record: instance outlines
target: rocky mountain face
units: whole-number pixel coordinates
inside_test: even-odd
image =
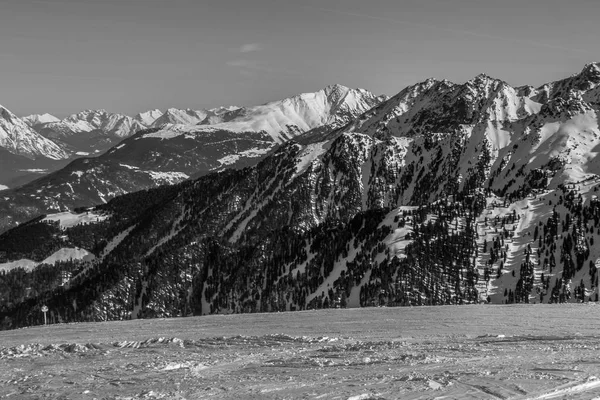
[[[55,143],[41,136],[31,129],[25,123],[9,110],[0,106],[0,146],[13,154],[20,155],[30,158],[43,157],[56,160],[68,158],[68,154]]]
[[[255,164],[275,148],[293,137],[314,128],[326,132],[339,128],[378,103],[383,99],[361,89],[350,89],[336,84],[315,93],[308,93],[260,106],[243,108],[223,107],[205,112],[170,109],[160,116],[154,111],[137,116],[135,121],[144,120],[158,127],[143,130],[122,140],[100,156],[79,158],[61,169],[15,189],[2,191],[4,201],[0,203],[0,231],[41,214],[60,211],[102,203],[124,193],[180,182],[186,179],[230,167],[241,168]],[[92,126],[101,127],[108,133],[110,127],[128,137],[128,132],[116,130],[132,124],[109,123],[106,112],[82,112],[56,124],[68,124],[87,127]],[[220,122],[208,125],[210,117],[218,118]],[[81,133],[64,136],[82,138]]]
[[[348,114],[329,130],[314,126],[301,134],[292,129],[275,133],[268,128],[276,123],[261,121],[263,139],[282,143],[257,165],[239,170],[224,170],[178,184],[120,196],[96,208],[38,218],[0,235],[0,250],[5,268],[27,258],[40,262],[62,248],[81,247],[96,255],[94,261],[71,261],[26,272],[14,269],[0,283],[6,289],[1,314],[6,328],[40,323],[39,307],[46,303],[59,321],[97,320],[198,314],[290,310],[341,306],[455,304],[479,303],[582,302],[597,300],[598,284],[596,262],[600,257],[600,204],[596,194],[600,185],[598,104],[599,64],[591,64],[572,77],[537,88],[512,86],[482,74],[462,85],[431,79],[410,87],[352,119]],[[210,127],[178,127],[140,133],[129,139],[137,144],[149,139],[162,141],[206,135]],[[247,127],[243,111],[235,110],[241,119],[218,122],[212,127]],[[32,290],[12,288],[17,277]],[[39,270],[55,277],[41,282]],[[301,104],[302,95],[289,103]],[[65,223],[85,219],[86,224]]]

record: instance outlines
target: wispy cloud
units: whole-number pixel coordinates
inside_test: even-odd
[[[250,44],[245,44],[243,45],[239,48],[239,52],[244,53],[254,52],[262,50],[263,48],[262,44],[258,43],[248,43]]]

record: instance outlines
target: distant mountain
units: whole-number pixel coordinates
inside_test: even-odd
[[[31,127],[32,127],[43,124],[53,122],[57,122],[61,120],[50,114],[46,113],[44,114],[35,114],[20,118]]]
[[[67,151],[75,155],[84,155],[92,153],[99,153],[104,151],[120,141],[136,132],[145,128],[140,122],[128,116],[108,112],[104,110],[86,110],[70,116],[62,120],[36,123],[32,124],[32,128],[45,137],[59,144]]]
[[[412,86],[344,123],[327,111],[320,121],[334,121],[329,130],[317,125],[303,134],[290,127],[313,121],[315,100],[305,104],[300,99],[345,98],[341,96],[303,95],[249,111],[210,127],[166,126],[158,130],[140,132],[123,143],[133,147],[146,142],[166,144],[175,139],[195,140],[208,132],[242,131],[253,124],[246,116],[261,115],[258,125],[265,142],[281,143],[250,169],[228,169],[174,185],[123,195],[94,208],[36,219],[0,235],[0,251],[7,266],[27,259],[40,262],[63,248],[84,248],[96,257],[94,263],[84,261],[54,266],[55,284],[36,283],[33,274],[10,273],[6,276],[30,282],[39,294],[27,296],[26,290],[15,291],[0,316],[6,328],[41,323],[39,305],[46,304],[65,321],[181,316],[195,314],[296,310],[337,307],[494,303],[548,303],[597,301],[600,230],[600,139],[599,116],[600,64],[594,62],[572,77],[536,88],[513,86],[482,74],[463,84],[431,79]],[[14,208],[15,194],[8,190],[2,216]],[[69,281],[59,288],[61,274],[72,274]],[[66,224],[65,218],[88,222],[84,224]],[[328,102],[324,110],[343,109]]]
[[[156,120],[157,119],[163,115],[162,111],[158,109],[153,109],[155,110],[151,110],[137,114],[134,118],[136,120],[141,124],[148,127],[152,125]]]
[[[106,152],[96,157],[84,157],[55,172],[14,190],[3,191],[4,203],[0,203],[0,230],[43,213],[62,211],[75,207],[88,206],[107,201],[118,195],[170,183],[177,183],[189,178],[230,167],[241,168],[253,165],[286,140],[314,128],[330,132],[349,122],[355,117],[380,102],[382,98],[361,89],[350,89],[336,85],[314,93],[303,94],[261,106],[238,109],[233,107],[208,110],[206,115],[220,116],[228,121],[212,125],[165,124],[160,127],[143,130],[123,140]],[[80,121],[97,126],[106,126],[103,112],[84,112],[69,121]],[[169,109],[164,115],[190,116],[196,112],[199,117],[187,121],[195,124],[201,117],[200,112]],[[160,116],[153,124],[159,125]]]

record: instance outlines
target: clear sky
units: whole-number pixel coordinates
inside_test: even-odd
[[[254,105],[304,92],[315,91],[334,83],[392,95],[409,85],[430,77],[445,78],[455,82],[463,82],[482,72],[504,80],[513,85],[537,85],[576,73],[588,62],[600,60],[600,1],[592,0],[191,0],[0,0],[0,103],[19,115],[48,112],[61,117],[85,109],[102,108],[131,115],[152,108],[207,108],[222,105]]]

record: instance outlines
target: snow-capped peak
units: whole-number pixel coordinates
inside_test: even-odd
[[[50,114],[46,113],[42,114],[33,114],[22,118],[22,120],[30,126],[33,126],[52,122],[56,122],[60,121],[60,119]]]
[[[199,123],[206,118],[209,113],[207,110],[178,109],[176,108],[168,108],[162,115],[155,119],[151,126],[154,127],[162,127],[168,124],[172,124],[195,125]]]
[[[160,118],[163,114],[162,110],[157,109],[153,109],[145,112],[139,113],[133,118],[145,126],[149,126],[153,124],[156,119]]]

